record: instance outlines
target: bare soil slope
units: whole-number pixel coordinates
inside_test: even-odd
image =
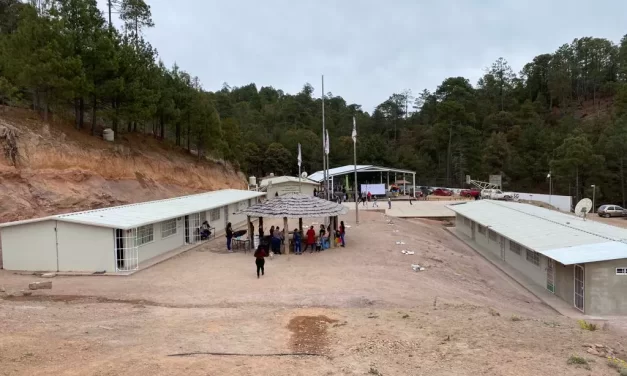
[[[0,222],[26,219],[39,216],[166,198],[205,191],[227,188],[244,188],[245,180],[229,166],[199,160],[183,150],[146,135],[131,134],[122,136],[112,143],[76,130],[66,124],[44,124],[30,111],[0,106]],[[7,135],[14,135],[15,143],[8,140]]]

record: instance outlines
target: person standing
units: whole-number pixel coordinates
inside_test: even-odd
[[[372,199],[373,199],[373,206],[372,206],[373,208],[376,207],[378,208],[377,198],[376,194]]]
[[[301,235],[299,230],[294,228],[293,235],[294,249],[294,253],[297,255],[302,255],[301,240]]]
[[[345,247],[345,226],[343,221],[340,222],[339,232],[341,243],[341,247]]]
[[[324,224],[321,224],[320,226],[319,233],[319,237],[322,250],[323,249],[325,249],[325,244],[324,237],[325,239],[326,230]]]
[[[307,236],[307,242],[306,246],[304,250],[305,252],[310,246],[311,248],[310,254],[311,253],[313,253],[315,246],[316,236],[313,224],[309,229],[306,234]]]
[[[367,198],[368,202],[370,202],[372,197],[371,193],[369,190],[367,193]]]
[[[231,245],[232,239],[233,237],[233,233],[230,221],[227,225],[226,231],[227,245],[227,249],[230,254],[232,252]]]
[[[388,209],[391,209],[392,204],[391,203],[391,197],[388,197]],[[411,200],[410,198],[410,202],[411,204]]]
[[[267,257],[267,253],[264,247],[260,244],[257,249],[254,255],[255,259],[258,280],[260,277],[260,271],[262,276],[265,274],[264,265],[265,267],[265,257]]]

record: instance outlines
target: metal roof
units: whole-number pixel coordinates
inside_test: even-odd
[[[589,244],[580,246],[550,250],[543,252],[546,256],[556,260],[564,265],[568,265],[620,259],[627,259],[627,244],[620,242],[604,242],[606,243]]]
[[[109,228],[129,229],[186,215],[218,208],[233,203],[265,195],[265,193],[241,190],[229,189],[167,199],[126,205],[66,214],[63,214],[31,220],[5,223],[0,225],[0,227],[7,227],[21,224],[47,220],[55,220]]]
[[[521,203],[486,200],[480,200],[459,204],[448,205],[448,208],[461,215],[489,228],[507,238],[527,248],[548,256],[548,251],[553,251],[550,257],[556,260],[568,260],[567,252],[574,251],[579,247],[589,245],[595,245],[595,247],[581,249],[597,249],[601,243],[618,242],[627,246],[627,229],[617,227],[589,220],[585,221],[576,216],[531,205]],[[617,247],[613,247],[603,252],[596,252],[589,257],[590,262],[623,258],[623,253],[619,252]],[[613,256],[611,250],[617,251]]]
[[[299,183],[299,178],[290,176],[280,176],[274,177],[265,178],[261,181],[260,186],[263,187],[267,186],[270,181],[273,185],[280,184],[288,182],[293,183]],[[300,181],[304,184],[308,184],[319,185],[319,182],[313,181],[308,178],[301,178]]]
[[[357,165],[356,168],[358,172],[396,172],[401,173],[414,174],[415,171],[391,168],[371,165]],[[329,176],[331,177],[353,173],[355,170],[355,165],[348,165],[329,169]],[[310,179],[321,183],[324,179],[324,175],[323,171],[318,171],[308,177]]]

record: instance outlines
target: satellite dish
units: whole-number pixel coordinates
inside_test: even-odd
[[[575,208],[575,213],[578,217],[582,217],[585,221],[586,216],[591,210],[593,205],[591,200],[587,198],[584,198],[578,202]]]
[[[303,178],[307,178],[308,175],[307,172],[302,172],[301,177]]]

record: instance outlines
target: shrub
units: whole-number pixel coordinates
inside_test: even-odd
[[[581,328],[582,329],[590,331],[594,331],[597,329],[597,325],[595,324],[589,323],[584,320],[578,320],[578,323]]]

